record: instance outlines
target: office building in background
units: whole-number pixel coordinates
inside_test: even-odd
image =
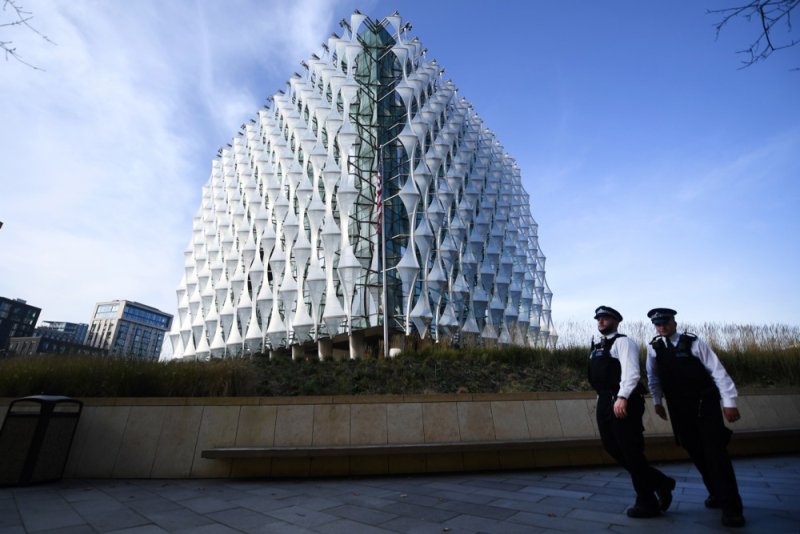
[[[88,331],[88,324],[84,323],[76,323],[61,321],[42,321],[42,325],[36,329],[36,334],[40,336],[45,336],[51,339],[59,339],[80,344],[85,342]]]
[[[34,332],[41,309],[30,305],[23,299],[12,299],[4,297],[0,297],[0,354],[4,354],[8,348],[11,337],[19,337],[32,336]]]
[[[91,322],[86,340],[87,345],[104,350],[111,355],[157,360],[160,354],[165,334],[171,328],[172,316],[157,309],[137,302],[124,300],[97,303]]]

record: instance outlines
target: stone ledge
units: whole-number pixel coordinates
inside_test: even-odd
[[[586,399],[595,399],[596,393],[589,391],[544,391],[546,392],[423,394],[361,395],[313,396],[296,396],[288,397],[274,396],[206,397],[75,397],[83,402],[85,406],[196,406],[297,405],[399,403],[416,402],[420,403],[443,402],[496,401],[553,400]],[[781,388],[743,388],[739,390],[739,397],[786,395],[800,395],[800,387],[783,387]],[[17,397],[0,397],[0,407],[10,405]],[[645,399],[650,400],[650,396],[646,394]]]

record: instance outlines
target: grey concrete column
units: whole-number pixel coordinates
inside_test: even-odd
[[[321,360],[333,358],[333,341],[329,338],[318,339],[318,351],[319,359]]]
[[[350,359],[358,359],[363,358],[364,354],[364,340],[362,332],[352,332],[349,336]]]

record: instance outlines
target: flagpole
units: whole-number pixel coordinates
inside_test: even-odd
[[[380,230],[381,254],[382,276],[383,323],[384,357],[386,360],[389,356],[389,336],[388,313],[387,267],[386,262],[385,226],[385,218],[383,186],[381,185],[380,191],[381,197],[379,200],[381,204],[380,217]],[[378,160],[378,165],[379,179],[383,182],[383,162],[382,153],[383,145],[379,145]]]

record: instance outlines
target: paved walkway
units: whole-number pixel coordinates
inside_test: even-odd
[[[56,532],[60,534],[107,532],[138,534],[163,533],[333,533],[362,534],[395,532],[412,533],[480,533],[585,532],[603,530],[618,532],[679,533],[724,531],[718,511],[703,508],[706,493],[695,470],[687,463],[668,463],[658,466],[678,481],[671,510],[656,519],[629,519],[624,512],[633,499],[629,477],[618,468],[555,469],[489,473],[279,481],[197,480],[72,480],[32,487],[0,489],[0,534]],[[800,533],[800,455],[734,460],[748,523],[740,532]]]

